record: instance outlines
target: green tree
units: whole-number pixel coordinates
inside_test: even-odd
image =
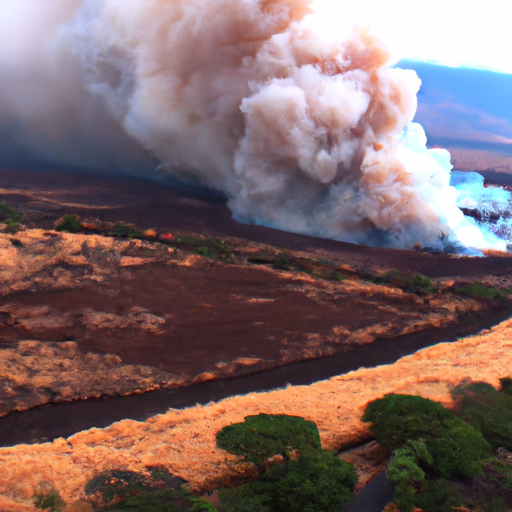
[[[241,456],[243,461],[255,463],[260,472],[260,478],[233,489],[221,489],[220,494],[223,512],[330,512],[340,507],[350,496],[350,490],[358,480],[353,467],[339,458],[335,453],[322,449],[317,427],[314,423],[295,416],[262,414],[247,417],[244,422],[225,427],[217,435],[217,445],[230,452]]]
[[[483,461],[491,455],[491,447],[478,431],[446,409],[440,404],[418,396],[390,394],[367,405],[362,421],[371,422],[371,430],[382,445],[392,450],[402,447],[409,440],[423,440],[432,458],[431,475],[443,478],[469,477],[481,472]]]
[[[395,503],[401,510],[406,511],[411,510],[414,504],[417,492],[425,481],[426,476],[421,466],[430,466],[432,463],[432,458],[423,440],[408,441],[403,447],[396,449],[386,472],[387,479],[394,485],[395,491]]]
[[[455,390],[454,395],[459,403],[459,409],[458,413],[459,417],[481,432],[484,438],[490,443],[494,450],[500,447],[504,447],[508,450],[512,450],[512,396],[503,391],[498,391],[488,384],[484,383],[474,383],[467,386],[462,386]],[[508,383],[505,379],[505,389]]]

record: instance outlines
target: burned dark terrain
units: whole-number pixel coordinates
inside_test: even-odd
[[[128,435],[131,440],[139,428],[157,430],[158,443],[147,436],[146,456],[161,461],[157,448],[162,441],[173,446],[170,467],[202,490],[211,488],[211,471],[220,475],[226,471],[211,444],[219,424],[237,420],[249,411],[273,410],[317,418],[324,445],[339,450],[355,446],[341,455],[355,463],[361,478],[359,489],[386,465],[379,453],[373,454],[366,426],[360,425],[360,409],[369,397],[393,390],[429,394],[444,400],[451,384],[483,370],[475,362],[500,376],[508,342],[484,341],[507,336],[508,323],[468,341],[439,345],[387,366],[370,367],[394,361],[421,348],[489,328],[509,316],[512,290],[512,259],[503,253],[478,258],[413,250],[399,251],[312,238],[234,222],[222,199],[173,189],[165,184],[130,177],[5,170],[0,171],[0,199],[23,215],[21,228],[13,234],[7,224],[0,236],[1,259],[0,350],[0,430],[3,446],[55,440],[45,444],[28,446],[31,462],[20,469],[27,483],[20,504],[30,495],[32,480],[41,478],[47,456],[55,484],[74,500],[85,476],[103,466],[123,464],[133,456],[110,447]],[[104,427],[125,417],[138,420],[76,434],[68,445],[75,451],[76,477],[65,485],[58,480],[69,472],[63,461],[51,459],[67,443],[61,438],[91,427]],[[7,488],[20,478],[15,467],[24,447],[3,448]],[[65,215],[77,215],[82,223],[76,233],[55,229]],[[109,456],[105,459],[90,448],[89,436],[97,436]],[[284,387],[288,383],[305,386],[243,396],[249,392]],[[487,351],[501,355],[486,364]],[[37,465],[36,477],[29,476],[30,465]],[[174,406],[167,416],[153,416]],[[345,394],[336,390],[338,386],[348,386]],[[238,395],[219,403],[217,399]]]
[[[222,200],[176,190],[162,184],[129,177],[10,171],[0,172],[1,199],[23,214],[23,229],[15,234],[4,233],[0,319],[4,384],[1,394],[1,415],[47,403],[105,396],[124,395],[236,377],[296,363],[349,352],[374,343],[378,353],[379,341],[427,331],[423,345],[454,337],[457,327],[471,331],[474,318],[489,325],[508,314],[508,291],[512,286],[512,261],[505,255],[480,258],[366,247],[297,235],[235,222]],[[84,227],[76,234],[53,230],[62,216],[70,214],[79,215]],[[498,290],[495,295],[467,293],[472,282],[488,290]],[[121,225],[126,232],[115,231]]]

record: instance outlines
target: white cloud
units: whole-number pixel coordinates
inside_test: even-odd
[[[329,33],[334,37],[345,32],[355,24],[371,27],[373,31],[383,39],[392,51],[394,61],[403,58],[410,58],[435,61],[450,66],[467,66],[491,69],[512,74],[512,36],[510,12],[510,5],[502,0],[433,0],[313,0],[313,5],[317,15],[314,23],[322,26],[324,31]]]

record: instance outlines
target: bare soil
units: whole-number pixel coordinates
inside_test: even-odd
[[[52,172],[17,171],[0,169],[0,197],[12,205],[30,213],[29,218],[40,227],[52,228],[59,217],[67,213],[114,222],[118,220],[134,223],[142,229],[154,227],[161,231],[193,232],[207,236],[235,237],[293,250],[307,251],[322,257],[331,257],[336,262],[349,264],[356,269],[392,268],[408,272],[425,274],[431,277],[501,275],[512,272],[512,260],[500,257],[476,258],[460,258],[449,255],[368,247],[289,233],[259,226],[241,224],[233,220],[223,198],[189,193],[175,189],[162,183],[126,176],[109,176],[85,174],[69,174]]]
[[[343,352],[384,339],[434,328],[446,328],[473,316],[494,313],[503,306],[490,300],[462,296],[456,292],[464,283],[477,280],[502,289],[512,288],[512,260],[505,255],[478,258],[364,247],[239,224],[232,219],[222,199],[185,193],[159,183],[130,177],[0,170],[0,198],[23,213],[26,230],[14,235],[0,234],[3,257],[0,266],[2,280],[0,306],[0,342],[6,350],[27,339],[50,343],[76,342],[80,354],[114,354],[125,365],[143,365],[162,372],[148,371],[154,380],[137,377],[137,389],[180,386],[256,372],[295,362]],[[63,235],[52,231],[59,217],[73,212],[95,227],[121,220],[141,228],[202,240],[203,236],[229,247],[229,255],[197,255],[197,246],[154,238],[141,243],[98,234]],[[18,383],[4,368],[5,392],[13,401],[39,382],[35,376]],[[79,373],[64,391],[52,384],[48,394],[53,402],[83,397]],[[437,293],[409,290],[406,282],[419,272],[436,279]],[[107,377],[103,389],[95,391],[95,396],[132,392],[110,387]],[[22,246],[14,248],[8,243],[11,236],[17,237]],[[279,270],[275,259],[284,255],[286,260]],[[15,409],[28,408],[20,398]],[[34,406],[34,397],[25,401]]]
[[[503,305],[489,300],[462,296],[457,292],[465,283],[477,281],[506,291],[512,288],[512,260],[506,255],[472,258],[365,247],[307,237],[255,226],[244,226],[233,221],[222,199],[192,194],[136,178],[0,170],[0,199],[22,210],[27,230],[15,235],[0,234],[0,351],[28,346],[26,339],[37,339],[33,346],[51,356],[58,345],[83,356],[80,360],[91,371],[96,371],[94,356],[122,374],[123,365],[144,365],[135,372],[147,380],[159,372],[178,385],[225,378],[298,361],[346,351],[362,345],[374,347],[379,340],[433,328],[444,329],[478,315],[496,312]],[[39,481],[50,481],[68,501],[78,500],[85,481],[104,467],[141,467],[158,461],[199,488],[208,488],[213,478],[226,474],[225,455],[215,447],[215,433],[223,426],[262,411],[302,415],[318,423],[324,447],[336,449],[357,445],[369,439],[368,427],[360,422],[366,402],[388,392],[411,392],[449,403],[451,387],[462,380],[481,379],[494,383],[510,366],[510,322],[503,328],[452,344],[439,345],[391,365],[365,369],[321,383],[229,399],[203,407],[173,411],[141,423],[125,421],[102,431],[96,429],[51,443],[1,450],[3,508],[24,506],[31,511],[31,497]],[[75,213],[95,223],[123,221],[162,232],[194,234],[226,240],[234,253],[233,261],[197,255],[192,248],[178,248],[174,243],[155,240],[139,245],[98,235],[94,245],[83,238],[90,235],[63,236],[54,232],[55,223],[64,213]],[[418,293],[406,287],[407,277],[419,273],[435,278],[439,291]],[[374,464],[362,453],[351,453],[360,459],[361,474],[378,472],[384,462],[378,452]],[[50,402],[83,397],[69,385],[65,395],[49,388]],[[293,264],[283,271],[273,267],[282,247]],[[97,372],[97,380],[106,382],[101,394],[121,394],[109,389],[108,378]],[[25,396],[37,381],[29,378],[20,384]],[[14,251],[8,241],[10,236],[19,237],[24,245]],[[8,381],[8,365],[1,370],[2,380]],[[339,281],[324,274],[331,266]],[[150,390],[160,385],[157,378],[147,384]],[[378,280],[391,272],[395,279]],[[144,367],[160,369],[150,375]],[[72,385],[79,386],[80,372]]]

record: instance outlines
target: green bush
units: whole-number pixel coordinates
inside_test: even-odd
[[[485,512],[509,512],[512,507],[512,467],[504,462],[494,460],[484,466],[484,474],[481,478],[475,479],[472,483],[471,501],[479,506],[479,508]]]
[[[270,470],[262,474],[260,479],[244,484],[237,488],[221,489],[220,498],[223,512],[329,512],[339,509],[350,497],[352,488],[358,480],[353,467],[339,458],[335,452],[321,451],[311,451],[306,449],[303,453],[295,459],[290,460],[286,465],[276,465]]]
[[[276,499],[275,484],[272,482],[263,482],[259,480],[239,486],[235,488],[221,488],[219,491],[219,498],[222,505],[221,512],[274,512],[273,505]]]
[[[425,480],[425,473],[419,465],[425,465],[430,466],[432,463],[432,458],[423,440],[418,440],[414,441],[408,440],[406,444],[401,448],[396,449],[386,472],[387,479],[394,485],[395,491],[395,503],[401,511],[407,511],[411,510],[414,504],[416,496],[416,492],[421,486]]]
[[[317,450],[321,449],[320,439],[317,428],[315,423],[296,416],[259,414],[259,415],[246,417],[243,423],[239,423],[224,427],[217,434],[217,446],[236,455],[243,455],[245,461],[255,463],[262,472],[268,458],[277,454],[282,455],[285,459],[289,459],[293,450],[309,446]]]
[[[230,262],[234,260],[234,256],[232,251],[225,241],[217,238],[206,238],[201,236],[185,235],[180,235],[175,238],[174,243],[185,248],[192,248],[196,253],[209,258],[218,258]]]
[[[0,201],[0,221],[3,221],[6,225],[6,231],[10,233],[15,233],[20,230],[22,219],[22,215],[13,208],[7,205],[4,201]]]
[[[59,221],[56,227],[56,231],[66,231],[72,233],[77,233],[81,231],[83,227],[79,217],[74,214],[65,214]]]
[[[422,486],[421,492],[415,496],[414,506],[425,512],[454,512],[454,508],[462,505],[462,499],[454,485],[442,479],[425,480]]]
[[[122,221],[117,221],[114,225],[112,229],[112,233],[116,236],[124,238],[137,238],[143,236],[143,232],[135,227],[134,225],[126,223]]]
[[[374,284],[390,284],[414,293],[421,295],[438,292],[438,286],[436,282],[430,278],[422,274],[417,274],[413,277],[409,274],[393,269],[384,274],[376,275],[366,274],[366,280]]]
[[[489,287],[481,283],[475,282],[466,285],[458,290],[459,294],[482,298],[486,298],[496,300],[508,301],[506,294],[504,291]]]
[[[371,429],[379,442],[384,446],[390,449],[395,449],[405,445],[408,439],[421,439],[427,427],[433,422],[439,423],[454,416],[438,403],[423,398],[419,396],[393,394],[389,394],[382,398],[378,399],[369,403],[363,416],[363,421],[372,422]]]
[[[0,201],[0,220],[4,221],[8,219],[9,218],[19,218],[21,217],[19,213],[13,208],[7,205],[8,204],[4,201]]]
[[[185,481],[169,473],[166,469],[159,467],[147,467],[147,473],[115,470],[103,472],[92,479],[86,484],[85,489],[87,495],[99,498],[100,507],[98,512],[114,511],[125,512],[211,512],[216,510],[209,502],[200,497],[192,495],[188,489]]]
[[[507,394],[512,396],[512,379],[507,377],[508,378],[501,378],[500,381],[500,392]]]
[[[33,499],[34,505],[38,508],[46,511],[47,512],[62,512],[66,505],[62,499],[59,494],[55,489],[51,489],[49,492],[45,492],[34,495]]]
[[[345,281],[346,278],[340,272],[336,271],[337,272],[334,272],[329,275],[329,279],[331,280],[340,282]]]
[[[317,427],[314,423],[295,416],[261,414],[247,417],[244,422],[223,428],[217,435],[218,446],[232,453],[243,456],[243,460],[257,465],[260,472],[260,479],[242,485],[233,489],[221,489],[220,496],[223,512],[329,512],[339,508],[350,496],[350,489],[358,480],[353,467],[339,458],[335,453],[321,449],[320,440]],[[269,464],[269,459],[276,455],[281,455],[283,460]]]
[[[288,256],[283,252],[281,252],[274,258],[273,263],[273,268],[277,270],[291,270],[291,263]]]
[[[436,283],[426,276],[421,274],[417,274],[413,279],[408,281],[408,288],[415,293],[420,294],[436,293],[438,290]]]
[[[201,247],[196,248],[195,252],[200,255],[207,257],[212,257],[213,255],[209,248],[205,246],[201,246]]]
[[[331,512],[350,499],[351,489],[357,482],[357,477],[353,467],[339,458],[335,452],[308,449],[301,452],[299,457],[290,461],[286,475],[278,480],[277,489],[277,511],[288,512]]]
[[[423,440],[432,457],[432,464],[428,471],[428,475],[445,478],[458,477],[467,477],[480,473],[484,460],[490,456],[491,452],[490,446],[479,432],[437,403],[418,396],[390,394],[369,404],[363,416],[363,421],[372,422],[371,430],[382,445],[392,450],[402,447],[409,440]]]
[[[452,512],[454,507],[460,505],[462,500],[455,488],[447,480],[437,479],[428,479],[426,474],[422,467],[426,469],[431,467],[433,460],[423,440],[409,441],[401,448],[396,449],[386,472],[387,479],[395,486],[395,503],[401,512],[410,512],[415,507],[419,508],[424,512]]]
[[[508,450],[512,450],[512,396],[504,392],[498,391],[488,384],[484,383],[473,383],[471,385],[460,387],[454,391],[454,396],[459,399],[459,405],[458,416],[481,432],[483,436],[491,445],[495,450],[499,447],[504,447]],[[509,382],[505,380],[505,388]]]

